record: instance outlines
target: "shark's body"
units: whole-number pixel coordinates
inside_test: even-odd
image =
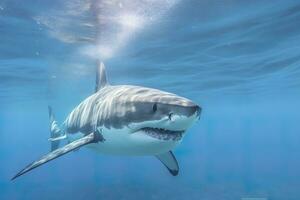
[[[171,150],[173,149],[181,142],[187,128],[199,118],[201,110],[199,106],[187,99],[173,94],[154,89],[137,86],[124,85],[112,86],[107,83],[105,69],[103,63],[98,66],[95,93],[86,99],[81,103],[68,115],[61,128],[57,125],[51,108],[49,108],[52,151],[41,159],[31,164],[18,173],[13,179],[47,162],[67,153],[84,146],[88,147],[96,151],[101,153],[123,155],[154,155],[166,166],[173,175],[177,175],[179,170],[177,162]],[[61,140],[66,140],[70,143],[60,148],[58,147]]]

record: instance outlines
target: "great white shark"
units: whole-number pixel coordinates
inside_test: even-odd
[[[84,146],[100,153],[120,155],[147,156],[155,156],[162,162],[172,175],[176,176],[179,171],[178,163],[172,151],[182,140],[188,128],[200,118],[201,110],[200,106],[188,99],[174,94],[155,89],[145,87],[128,85],[110,85],[107,80],[104,64],[99,62],[97,68],[95,93],[90,96],[80,103],[67,117],[60,127],[54,117],[51,107],[49,107],[50,127],[51,136],[49,139],[51,143],[51,152],[28,165],[13,177],[12,180],[44,164],[65,154],[76,150]],[[68,144],[60,147],[61,140]]]

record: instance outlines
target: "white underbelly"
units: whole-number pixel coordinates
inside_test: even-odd
[[[125,155],[157,155],[174,149],[176,145],[178,145],[181,141],[165,140],[160,140],[144,134],[140,132],[131,133],[129,129],[110,129],[102,128],[102,134],[105,141],[96,143],[85,146],[97,152],[106,154]],[[83,136],[80,133],[75,135],[69,135],[72,141],[78,138]]]

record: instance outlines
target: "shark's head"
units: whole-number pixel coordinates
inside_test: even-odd
[[[101,107],[99,107],[99,113],[103,113],[99,117],[103,120],[101,124],[108,128],[121,129],[128,128],[132,138],[139,140],[142,143],[158,143],[162,144],[166,142],[169,144],[176,144],[180,142],[189,127],[200,118],[201,110],[200,106],[189,100],[183,97],[178,96],[174,94],[155,89],[136,86],[130,86],[125,85],[121,86],[107,86],[98,94],[106,98],[101,98]]]
[[[128,128],[129,126],[133,133],[137,133],[144,134],[151,137],[161,141],[180,141],[188,128],[196,121],[200,118],[201,110],[200,106],[185,98],[178,96],[174,94],[154,89],[139,87],[131,87],[128,92],[133,96],[134,101],[126,102],[125,104],[130,106],[131,108],[129,112],[133,116],[138,116],[132,118],[133,120],[129,123]]]
[[[104,126],[109,129],[127,129],[131,139],[138,141],[137,143],[142,145],[153,144],[158,144],[162,146],[166,144],[171,148],[172,148],[181,141],[187,130],[190,126],[200,118],[201,110],[200,106],[188,99],[174,94],[155,89],[137,86],[122,85],[120,86],[111,86],[106,83],[104,87],[100,87],[99,93],[99,100],[100,100],[98,124]],[[164,150],[169,150],[168,148]]]

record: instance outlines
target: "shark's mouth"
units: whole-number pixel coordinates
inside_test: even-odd
[[[156,128],[146,127],[139,129],[142,131],[147,135],[160,140],[163,140],[168,141],[166,140],[179,141],[181,139],[184,132],[185,131],[177,131],[169,130],[160,128]]]

